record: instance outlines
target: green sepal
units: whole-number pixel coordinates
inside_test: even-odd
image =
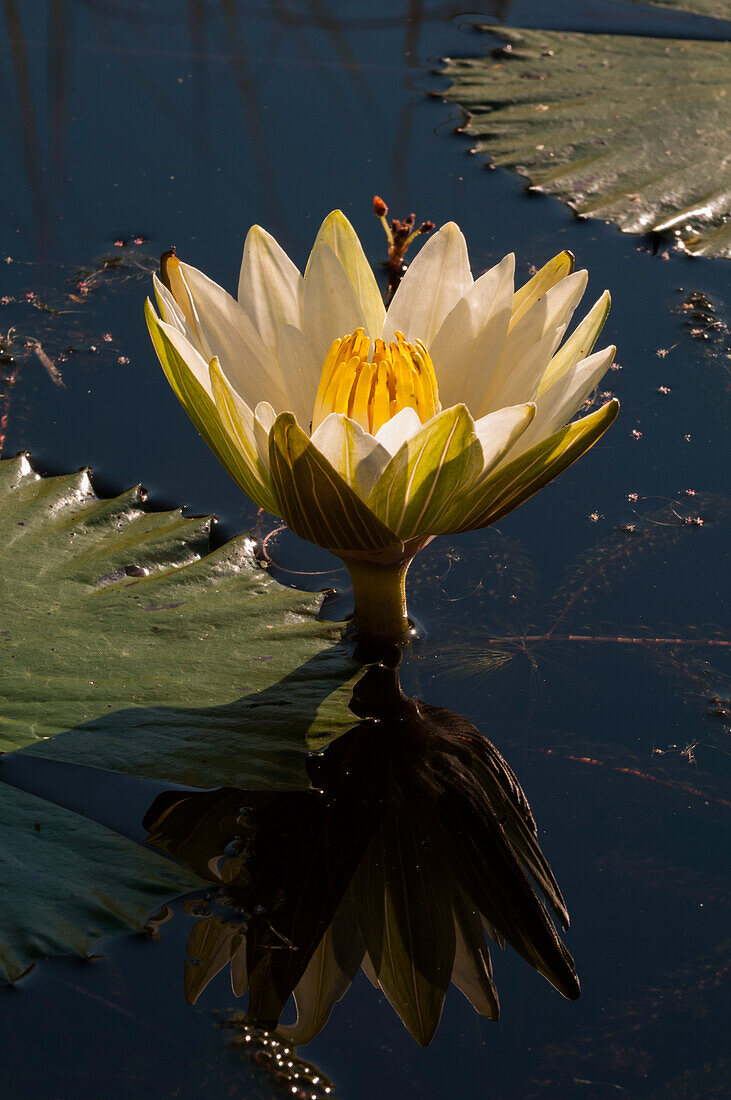
[[[341,556],[359,554],[386,556],[395,561],[403,552],[403,543],[367,506],[312,443],[292,413],[281,413],[271,429],[269,440],[271,474],[282,509],[282,516],[294,533]]]
[[[484,527],[496,522],[545,486],[585,453],[611,425],[619,411],[619,403],[615,398],[587,416],[570,424],[534,446],[514,460],[501,468],[472,494],[467,494],[452,511],[450,531],[454,533]]]
[[[199,432],[231,477],[257,505],[276,515],[282,515],[277,502],[254,473],[224,427],[214,402],[176,349],[163,329],[148,298],[145,305],[146,321],[155,350],[172,389]]]
[[[369,496],[368,505],[383,521],[403,539],[434,533],[441,518],[449,508],[455,494],[474,480],[482,468],[483,452],[474,430],[474,422],[465,405],[457,405],[438,414],[403,444],[391,459]]]

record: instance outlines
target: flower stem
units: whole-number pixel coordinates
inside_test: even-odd
[[[408,638],[410,631],[406,603],[405,580],[411,559],[394,564],[386,565],[348,559],[343,559],[351,578],[354,598],[354,609],[352,623],[355,634],[359,639],[381,642],[402,642]]]

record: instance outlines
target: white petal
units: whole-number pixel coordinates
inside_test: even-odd
[[[313,251],[305,274],[303,298],[303,329],[317,361],[322,365],[334,339],[354,332],[359,327],[365,328],[364,312],[351,282],[340,261],[329,246],[321,243]]]
[[[565,326],[561,325],[557,329],[548,331],[535,343],[528,348],[522,358],[511,365],[511,370],[503,379],[502,385],[497,388],[491,385],[486,399],[484,399],[480,408],[480,417],[503,407],[527,401],[533,401],[536,397],[540,380],[565,331]]]
[[[523,436],[511,457],[515,457],[558,430],[568,423],[597,385],[611,365],[616,349],[613,345],[584,359],[555,382],[553,386],[537,398],[535,419]]]
[[[529,403],[502,408],[481,418],[475,422],[475,432],[483,448],[484,465],[481,477],[490,471],[497,462],[513,447],[516,442],[527,430],[535,415],[535,405]]]
[[[367,498],[376,481],[390,460],[391,455],[374,437],[364,431],[359,424],[342,414],[330,413],[311,436],[311,441],[363,501]]]
[[[279,357],[280,367],[287,391],[288,408],[294,412],[300,425],[307,431],[312,420],[315,400],[322,370],[323,363],[316,358],[308,340],[300,329],[290,325],[283,325],[279,335]]]
[[[277,414],[271,404],[265,401],[258,403],[253,413],[259,421],[266,432],[270,431],[274,424]]]
[[[374,274],[364,252],[358,237],[349,221],[340,210],[335,210],[326,217],[319,230],[313,248],[313,253],[319,244],[323,243],[329,246],[340,261],[353,286],[364,313],[366,333],[372,339],[381,335],[385,314],[383,299]]]
[[[588,277],[587,271],[579,271],[568,276],[541,296],[509,333],[479,406],[479,414],[483,415],[503,405],[531,400],[535,394],[543,374],[563,332],[584,292]]]
[[[421,429],[422,423],[417,413],[413,408],[408,407],[403,409],[388,421],[377,431],[375,438],[391,455],[395,454],[404,442]]]
[[[539,298],[574,271],[574,257],[570,251],[565,250],[552,258],[523,285],[515,293],[509,329],[513,328]]]
[[[393,339],[395,331],[402,331],[408,340],[419,339],[429,346],[447,316],[459,300],[469,289],[473,282],[470,270],[466,243],[463,235],[455,223],[449,222],[429,239],[410,265],[397,290],[387,312],[382,337],[388,342]]]
[[[277,414],[272,405],[265,401],[258,403],[254,411],[254,418],[256,422],[254,426],[259,457],[264,466],[269,470],[269,434],[274,424]]]
[[[605,290],[589,312],[553,357],[541,379],[538,391],[539,395],[547,391],[564,373],[589,356],[607,317],[611,302],[609,291]]]
[[[239,303],[253,322],[263,342],[272,352],[276,353],[279,329],[284,324],[299,326],[301,322],[301,291],[302,277],[297,268],[273,237],[259,226],[253,226],[249,231],[245,242],[238,288]]]
[[[435,367],[441,402],[445,408],[463,402],[472,412],[476,412],[498,359],[506,338],[513,300],[515,257],[510,253],[498,264],[479,277],[451,311],[441,326],[429,349]]]
[[[263,343],[251,320],[236,300],[221,287],[195,268],[181,262],[180,269],[191,292],[202,337],[210,350],[211,357],[217,356],[230,383],[251,409],[262,399],[269,399],[279,410],[287,409],[286,392],[277,361]]]
[[[174,326],[190,340],[192,336],[187,333],[189,328],[184,315],[169,289],[162,282],[157,275],[153,272],[153,284],[157,302],[163,321]]]
[[[160,325],[170,340],[175,349],[196,377],[197,381],[202,385],[209,397],[213,398],[209,372],[209,365],[189,340],[173,325],[160,321]]]
[[[268,472],[270,467],[268,441],[270,429],[277,415],[267,402],[259,402],[254,413],[239,395],[219,362],[219,373],[229,398],[232,402],[237,416],[237,422],[232,426],[228,413],[222,405],[219,395],[214,392],[214,399],[223,424],[238,444],[241,451],[254,473],[261,476],[253,459],[254,453],[264,471]]]
[[[182,293],[186,299],[182,306],[177,302],[171,292],[169,297],[173,299],[182,317],[185,335],[189,341],[201,355],[205,362],[209,362],[216,353],[212,351],[202,329],[198,312],[185,271],[188,266],[178,262],[177,270],[180,286],[177,291]]]

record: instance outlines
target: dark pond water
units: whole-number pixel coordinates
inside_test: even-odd
[[[703,1097],[729,1094],[721,993],[731,958],[727,924],[731,897],[724,841],[728,819],[728,641],[723,633],[727,527],[729,354],[720,320],[727,316],[728,264],[690,259],[599,223],[575,220],[556,200],[526,194],[522,182],[471,157],[454,108],[440,101],[439,58],[483,54],[491,43],[472,29],[475,22],[670,36],[722,36],[711,21],[630,3],[509,0],[475,7],[440,2],[139,0],[6,1],[2,6],[3,163],[0,336],[14,330],[2,368],[0,435],[3,458],[27,449],[44,474],[90,466],[100,495],[143,481],[156,508],[186,503],[192,513],[217,513],[221,539],[252,527],[258,516],[193,430],[157,366],[141,308],[159,254],[169,247],[226,286],[234,286],[246,229],[263,223],[301,264],[323,215],[338,205],[351,217],[374,264],[382,258],[384,240],[370,207],[374,192],[386,197],[393,212],[461,224],[477,272],[514,249],[520,275],[567,247],[590,272],[589,301],[609,286],[614,302],[605,334],[622,366],[605,381],[623,404],[612,432],[555,484],[493,529],[432,543],[410,573],[410,608],[424,632],[400,668],[404,692],[457,713],[489,737],[516,772],[538,822],[539,839],[567,901],[572,927],[565,937],[583,984],[579,1001],[565,1000],[511,950],[493,952],[502,1013],[498,1024],[479,1017],[453,987],[431,1046],[421,1049],[361,972],[317,1038],[298,1052],[333,1082],[333,1095],[348,1097]],[[141,935],[108,940],[94,961],[52,958],[2,994],[2,1097],[282,1097],[301,1087],[275,1080],[263,1057],[243,1055],[221,1024],[237,1007],[226,977],[219,974],[192,1008],[182,992],[186,939],[196,918],[178,900],[157,941]],[[37,760],[4,758],[2,778],[143,842],[161,784]],[[279,576],[303,587],[343,589],[328,605],[332,618],[347,611],[346,579],[336,560],[281,533],[269,543]],[[282,848],[297,840],[297,812],[282,810]],[[39,340],[52,366],[33,351]]]

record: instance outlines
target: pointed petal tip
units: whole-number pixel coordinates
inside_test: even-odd
[[[294,412],[289,411],[285,411],[276,415],[270,430],[272,430],[276,427],[279,431],[284,428],[294,427],[301,431],[310,439],[309,433],[302,428]]]
[[[148,326],[154,325],[158,326],[163,323],[155,308],[150,296],[146,296],[144,307],[145,316]]]
[[[464,235],[458,224],[453,221],[448,221],[442,225],[432,239],[441,234],[450,235],[455,235],[464,239]]]
[[[340,208],[335,208],[326,215],[321,225],[319,232],[321,232],[332,223],[338,223],[348,228],[353,228],[348,218]]]
[[[560,990],[567,999],[574,1001],[580,998],[581,992],[581,985],[578,976],[574,973],[572,976],[572,980],[566,984],[565,990]]]
[[[271,235],[267,230],[257,223],[255,223],[248,229],[246,236],[246,242],[247,244],[250,238],[256,239],[262,238],[267,239],[271,237]]]

